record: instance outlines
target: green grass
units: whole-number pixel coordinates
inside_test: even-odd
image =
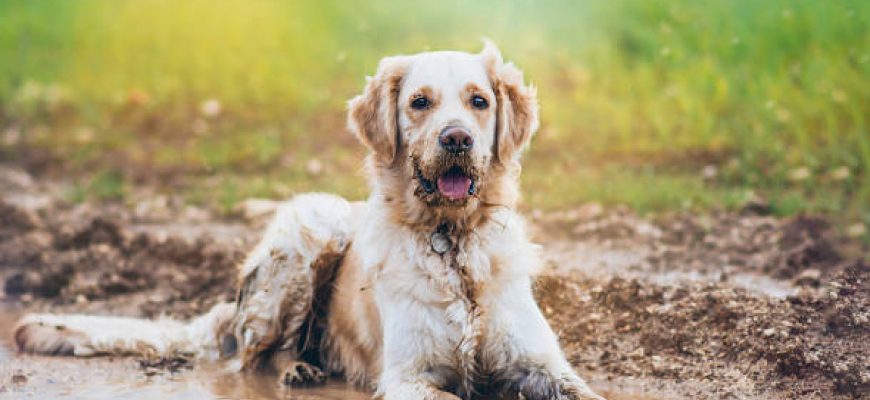
[[[228,206],[246,196],[282,196],[305,190],[328,190],[359,198],[366,190],[358,172],[362,151],[343,129],[345,101],[357,92],[382,55],[448,48],[478,51],[481,37],[491,37],[540,89],[543,125],[527,159],[523,182],[528,206],[559,209],[588,201],[629,205],[643,212],[684,208],[736,207],[750,190],[770,199],[777,213],[823,212],[870,221],[870,20],[870,4],[865,1],[753,0],[715,1],[616,0],[607,2],[555,1],[444,1],[402,6],[386,1],[259,1],[3,0],[0,6],[0,127],[8,140],[0,141],[0,157],[17,161],[46,153],[83,179],[80,197],[118,197],[135,184],[162,182],[161,177],[174,176],[167,189],[186,194],[191,200]],[[219,116],[202,116],[199,105],[211,98],[221,103]],[[709,164],[718,168],[716,179],[704,182],[700,171]],[[315,175],[305,167],[314,158],[327,168]],[[806,179],[788,179],[801,167],[811,172]],[[832,177],[845,166],[849,176]]]

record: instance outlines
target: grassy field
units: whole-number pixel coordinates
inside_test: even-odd
[[[565,208],[589,201],[628,205],[643,212],[687,208],[736,207],[753,194],[769,199],[776,213],[823,212],[870,224],[870,3],[863,1],[681,1],[617,0],[605,2],[557,1],[432,1],[403,8],[388,1],[245,1],[1,0],[0,13],[0,158],[75,177],[80,186],[71,197],[123,197],[135,185],[154,184],[194,201],[228,207],[246,196],[282,196],[316,188],[360,198],[366,191],[358,172],[362,151],[344,129],[344,102],[358,91],[382,55],[446,48],[478,51],[481,37],[491,37],[539,88],[544,124],[527,158],[524,179],[527,207]]]

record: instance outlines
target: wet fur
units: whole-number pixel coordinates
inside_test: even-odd
[[[488,44],[481,54],[443,52],[385,58],[361,94],[349,102],[349,128],[371,152],[365,163],[372,194],[366,203],[351,203],[334,196],[319,194],[300,195],[280,208],[261,241],[241,267],[239,296],[234,304],[223,304],[191,323],[45,314],[27,315],[15,328],[15,340],[23,351],[80,355],[182,352],[208,359],[230,358],[241,369],[274,369],[287,384],[317,383],[327,374],[345,377],[349,382],[375,390],[379,399],[523,398],[528,399],[598,399],[563,357],[554,334],[532,298],[531,277],[539,263],[538,247],[527,240],[521,217],[514,211],[518,197],[519,155],[537,128],[537,106],[534,88],[524,84],[521,71],[503,62],[496,48]],[[446,171],[457,166],[474,179],[476,192],[464,200],[450,200],[424,187],[421,179],[433,181]],[[475,137],[475,148],[465,155],[449,155],[440,150],[433,135],[448,124],[464,124]],[[420,81],[436,102],[431,111],[408,110],[406,93],[424,90],[408,86]],[[471,92],[484,92],[493,108],[475,111],[458,102],[467,102]],[[451,244],[446,252],[435,251],[431,239],[437,233]],[[459,78],[438,75],[448,68],[457,69]]]

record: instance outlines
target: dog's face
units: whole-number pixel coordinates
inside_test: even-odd
[[[527,144],[537,127],[537,106],[534,89],[523,84],[522,73],[510,64],[504,64],[498,50],[488,43],[481,53],[435,52],[406,56],[389,57],[382,60],[375,76],[370,78],[364,93],[350,101],[349,126],[372,151],[377,167],[398,174],[405,187],[400,189],[429,207],[463,208],[469,205],[471,200],[485,195],[492,185],[491,172],[516,163],[520,150]]]
[[[420,54],[410,66],[402,82],[397,101],[398,130],[401,142],[405,144],[413,174],[418,182],[418,195],[421,199],[440,200],[442,204],[457,205],[464,204],[470,196],[475,194],[492,156],[492,151],[495,134],[497,101],[483,64],[478,57],[466,53],[446,52]]]

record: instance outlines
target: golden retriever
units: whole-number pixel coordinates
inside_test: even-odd
[[[281,206],[259,245],[249,255],[241,269],[237,303],[218,305],[205,315],[187,323],[169,319],[153,321],[124,318],[42,314],[25,316],[15,330],[16,343],[23,351],[84,356],[103,354],[161,354],[184,353],[207,359],[230,358],[242,369],[275,368],[285,384],[313,384],[331,374],[376,391],[376,397],[387,399],[448,399],[490,397],[537,399],[599,399],[567,363],[554,334],[533,299],[531,278],[540,262],[538,247],[528,240],[521,217],[516,213],[520,154],[538,128],[538,110],[535,89],[524,84],[521,71],[503,60],[495,46],[487,42],[481,53],[433,52],[384,58],[362,93],[349,102],[349,128],[370,151],[366,164],[372,194],[365,203],[350,203],[333,195],[303,194]]]

